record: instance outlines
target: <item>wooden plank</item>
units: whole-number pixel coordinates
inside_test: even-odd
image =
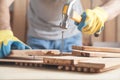
[[[73,11],[70,16],[70,18],[76,22],[80,23],[82,19],[81,15],[79,14],[75,11]]]
[[[57,57],[49,57],[43,58],[43,62],[46,64],[55,65],[60,65],[69,66],[67,65],[71,66],[78,63],[78,61],[88,60],[91,59],[95,59],[93,58],[86,58],[88,57],[84,58],[86,57],[82,57],[68,56],[61,56]]]
[[[25,60],[13,59],[0,59],[0,62],[9,62],[20,63],[18,62],[23,63],[43,63],[43,61],[41,60]]]
[[[43,50],[37,49],[39,50],[35,49],[37,50],[12,50],[11,53],[7,58],[12,59],[10,58],[17,59],[27,59],[36,60],[40,60],[41,58],[41,56],[56,56],[60,55],[60,51],[58,50]]]
[[[77,56],[90,57],[97,57],[110,58],[120,58],[120,54],[119,53],[115,53],[101,52],[95,52],[87,51],[73,50],[72,53],[72,55]]]
[[[49,55],[59,55],[60,53],[60,51],[58,50],[45,50],[39,49],[36,49],[32,50],[12,50],[10,55],[8,56],[36,56]]]
[[[28,60],[22,59],[24,60],[20,59],[0,59],[0,63],[11,63],[19,66],[32,67],[41,67],[42,64],[43,66],[43,60],[42,59],[40,60],[41,59],[37,60]]]
[[[102,47],[98,47],[86,46],[72,46],[72,49],[75,50],[80,50],[89,51],[102,52],[107,52],[120,53],[120,49],[118,48],[114,48]]]
[[[66,59],[62,59],[50,58],[44,58],[43,61],[45,64],[54,65],[67,65],[65,66],[69,65],[69,66],[73,64],[74,62],[71,58],[71,60]]]
[[[43,60],[43,57],[45,56],[23,56],[19,55],[21,56],[10,56],[5,58],[8,59],[12,59],[25,60]]]
[[[12,29],[15,35],[16,36],[21,40],[25,42],[26,34],[25,36],[26,32],[26,14],[28,1],[26,0],[15,0],[14,5],[14,9],[13,22],[13,26],[12,24],[13,28],[14,29]]]
[[[45,58],[50,59],[50,60],[48,60],[49,62],[50,60],[54,60],[54,61],[51,61],[55,63],[51,63],[50,64],[43,61],[43,60],[19,60],[19,59],[0,59],[0,63],[15,63],[16,65],[18,65],[18,66],[29,66],[29,67],[33,67],[34,66],[34,67],[42,66],[42,65],[55,65],[55,66],[58,66],[58,69],[62,70],[61,69],[67,70],[67,71],[70,70],[70,71],[74,71],[75,70],[79,71],[79,72],[87,72],[87,73],[90,72],[90,73],[93,73],[93,72],[96,73],[96,72],[104,72],[105,71],[113,70],[113,69],[120,68],[120,58],[84,58],[84,57],[76,57],[77,59],[75,59],[75,57],[68,56],[68,57],[64,56],[61,58],[61,57],[57,57],[57,58],[56,57],[53,57],[51,56],[51,57],[47,57],[47,56],[43,57],[45,59]],[[75,61],[75,60],[77,60],[77,63],[76,64],[73,64],[74,63],[73,60]],[[77,60],[79,58],[79,60]],[[55,60],[57,60],[56,62]],[[67,63],[66,61],[68,61]],[[64,57],[64,58],[63,58]],[[51,59],[50,58],[51,58]],[[75,59],[75,60],[74,59]],[[64,61],[65,61],[65,62]],[[63,62],[63,63],[62,63]],[[59,64],[60,63],[60,64]],[[64,63],[64,64],[63,64]]]
[[[96,69],[96,72],[103,72],[108,71],[113,69],[120,68],[120,58],[100,58],[102,59],[97,59],[84,61],[77,62],[79,63],[75,66],[80,67],[84,67],[89,68]]]

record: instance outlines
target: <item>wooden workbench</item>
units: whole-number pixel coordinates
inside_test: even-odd
[[[0,80],[8,79],[12,80],[14,79],[15,80],[19,80],[17,79],[21,80],[22,79],[26,80],[24,79],[30,80],[34,80],[32,79],[38,80],[43,79],[41,80],[46,79],[44,80],[48,79],[46,80],[50,79],[52,80],[55,79],[64,79],[64,80],[68,79],[72,79],[87,80],[120,80],[120,68],[115,70],[110,71],[102,73],[85,73],[77,72],[63,71],[52,69],[37,67],[38,68],[30,67],[20,67],[13,65],[0,65]]]

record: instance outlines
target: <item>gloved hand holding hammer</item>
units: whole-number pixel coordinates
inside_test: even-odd
[[[80,23],[76,22],[75,24],[77,25],[79,30],[83,32],[83,33],[92,34],[96,33],[95,36],[98,36],[104,28],[104,23],[109,20],[112,19],[120,13],[120,9],[117,8],[120,7],[120,5],[116,5],[114,4],[120,3],[120,1],[118,0],[107,0],[108,2],[104,5],[101,7],[97,7],[93,9],[89,9],[85,10],[85,12],[81,15],[82,19]],[[113,10],[115,11],[112,11]]]

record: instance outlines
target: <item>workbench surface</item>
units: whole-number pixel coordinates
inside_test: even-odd
[[[68,79],[66,80],[70,79],[68,80],[72,79],[87,80],[120,80],[120,68],[115,70],[110,71],[102,73],[91,73],[93,74],[89,73],[74,72],[66,71],[62,71],[54,69],[43,68],[39,67],[35,68],[36,67],[22,67],[11,65],[0,65],[0,80],[4,80],[5,79],[9,80],[9,79],[13,80],[24,79],[31,80],[36,79],[34,80],[52,79],[50,80],[57,79],[64,79],[64,80]]]

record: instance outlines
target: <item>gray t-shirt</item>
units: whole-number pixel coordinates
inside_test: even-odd
[[[28,22],[29,26],[28,31],[28,37],[43,38],[41,39],[52,40],[61,39],[62,34],[61,33],[61,27],[60,29],[59,25],[62,19],[62,11],[64,4],[66,0],[30,0],[30,3],[28,11]],[[73,36],[81,32],[77,30],[77,26],[74,25],[74,21],[72,20],[67,21],[69,22],[69,28],[65,31],[64,36],[64,38],[68,38]],[[73,7],[73,9],[79,13],[80,14],[81,14],[83,10],[82,11],[82,7],[80,1],[81,0],[77,0]]]

